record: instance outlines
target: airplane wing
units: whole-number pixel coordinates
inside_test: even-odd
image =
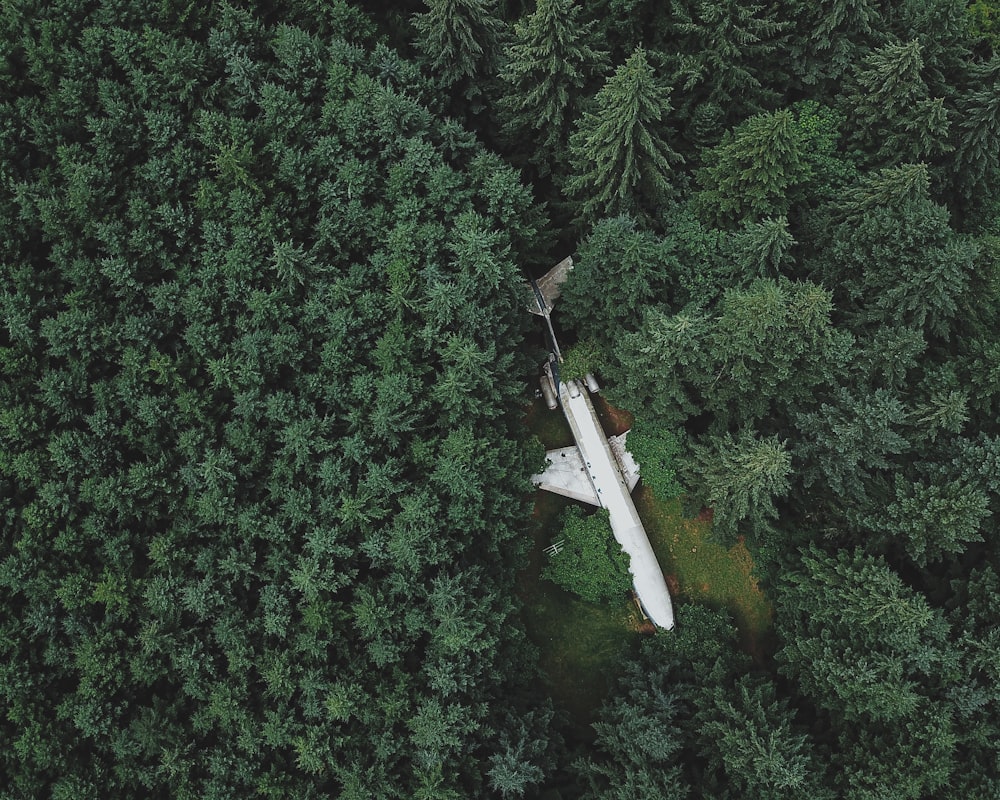
[[[561,288],[573,266],[572,257],[567,257],[536,281],[537,295],[533,292],[527,309],[534,314],[545,316],[550,313],[556,300],[560,296]],[[541,307],[543,301],[545,308]]]
[[[632,455],[627,449],[626,440],[628,431],[617,436],[609,436],[608,440],[612,453],[620,468],[630,491],[634,490],[640,476],[639,466]]]
[[[532,482],[541,489],[594,505],[601,505],[579,450],[575,445],[546,452],[547,466],[543,473],[532,476]]]

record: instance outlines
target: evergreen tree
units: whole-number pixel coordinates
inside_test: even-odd
[[[822,278],[836,283],[842,306],[852,312],[855,329],[891,323],[924,330],[929,334],[947,339],[952,322],[966,296],[977,255],[977,246],[971,237],[957,234],[950,228],[948,210],[930,200],[928,170],[922,163],[886,169],[866,177],[846,195],[840,222],[828,228],[832,241],[824,247],[818,269]]]
[[[963,200],[961,207],[977,217],[978,208],[992,209],[997,196],[996,187],[999,167],[995,155],[1000,147],[1000,55],[989,62],[973,68],[968,90],[959,97],[957,121],[953,129],[955,153],[949,164],[957,190]]]
[[[416,46],[435,76],[443,86],[449,87],[463,80],[485,79],[493,76],[498,60],[503,24],[497,14],[494,0],[425,0],[428,11],[413,15],[413,23],[418,35]]]
[[[702,189],[698,196],[699,205],[707,219],[727,226],[743,220],[757,221],[764,217],[787,214],[795,199],[796,192],[809,176],[802,136],[789,109],[752,117],[724,136],[720,144],[704,154],[698,176]]]
[[[748,283],[757,278],[777,278],[793,263],[790,251],[796,242],[788,228],[787,217],[764,218],[759,222],[745,221],[741,230],[730,238],[739,283]]]
[[[779,800],[791,796],[832,798],[832,792],[824,786],[824,774],[809,739],[797,726],[787,700],[778,699],[775,686],[770,680],[744,674],[731,686],[709,687],[699,699],[699,708],[694,717],[703,756],[720,775],[718,782],[727,788],[726,796],[754,797],[763,800]]]
[[[766,532],[777,515],[774,499],[785,495],[789,488],[789,476],[791,472],[791,456],[784,443],[775,438],[760,439],[749,430],[744,429],[736,439],[728,433],[718,438],[711,437],[706,444],[691,445],[691,455],[681,460],[680,472],[683,484],[689,489],[689,498],[694,504],[713,508],[714,532],[725,542],[735,541],[741,523],[748,523],[751,531],[759,535]]]
[[[807,86],[828,83],[835,86],[845,71],[853,66],[868,47],[882,38],[885,25],[877,3],[872,0],[835,0],[821,5],[807,0],[796,0],[790,10],[798,28],[793,46],[794,72]]]
[[[624,406],[645,409],[650,418],[666,426],[675,426],[696,413],[710,412],[713,430],[720,432],[786,413],[812,397],[814,387],[830,380],[848,359],[851,337],[831,324],[832,303],[829,293],[812,282],[757,280],[746,289],[729,289],[711,311],[692,304],[674,316],[657,307],[649,308],[638,333],[622,337],[613,354]]]
[[[681,98],[680,115],[688,121],[687,135],[698,145],[713,144],[718,140],[719,131],[752,114],[764,111],[780,99],[781,93],[774,88],[787,82],[781,62],[781,42],[791,23],[780,14],[781,5],[750,4],[734,0],[696,1],[673,4],[674,16],[665,49],[673,71],[671,79]]]
[[[893,498],[876,519],[868,522],[874,533],[881,534],[884,542],[900,541],[905,552],[918,566],[963,552],[970,542],[983,542],[982,528],[984,521],[990,516],[989,499],[986,494],[973,485],[957,480],[931,482],[926,480],[910,481],[898,473],[894,477]]]
[[[580,219],[592,221],[599,216],[611,216],[619,214],[652,215],[661,203],[675,194],[671,179],[672,166],[682,160],[667,143],[665,134],[666,118],[671,110],[669,99],[670,90],[658,80],[643,50],[639,47],[610,77],[593,101],[594,110],[584,113],[571,140],[571,157],[575,173],[565,186],[569,194],[580,198]]]
[[[949,129],[947,114],[942,98],[931,98],[921,74],[923,69],[922,48],[917,39],[906,43],[890,43],[872,52],[854,69],[850,89],[843,98],[844,109],[853,126],[852,143],[871,155],[869,162],[878,165],[892,165],[938,157],[949,148],[947,140]]]
[[[800,568],[787,572],[780,582],[776,627],[782,643],[776,656],[781,673],[796,682],[801,692],[820,708],[846,722],[901,722],[924,703],[923,689],[947,656],[945,645],[948,628],[941,614],[905,584],[884,562],[855,550],[844,549],[830,556],[813,547],[803,553]]]
[[[555,162],[563,162],[578,93],[590,78],[604,67],[607,53],[590,46],[592,23],[584,24],[578,19],[582,9],[571,0],[539,0],[534,12],[514,27],[515,41],[507,51],[507,62],[501,75],[508,88],[500,103],[502,117],[507,135],[514,141],[523,142],[522,136],[529,135],[535,146],[529,160],[538,167],[541,175],[548,174]]]
[[[581,244],[573,267],[563,287],[559,303],[560,314],[573,321],[574,328],[584,337],[594,340],[603,346],[608,346],[626,331],[633,330],[639,325],[638,314],[646,305],[666,299],[679,265],[673,242],[667,241],[640,227],[633,217],[620,216],[598,222]]]

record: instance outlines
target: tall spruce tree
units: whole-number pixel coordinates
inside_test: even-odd
[[[996,157],[1000,149],[1000,53],[989,62],[973,69],[968,90],[957,100],[959,114],[954,128],[955,154],[949,163],[955,186],[962,199],[961,207],[968,210],[973,217],[980,218],[992,213],[994,202],[1000,194],[1000,160]]]
[[[795,73],[805,85],[836,85],[843,73],[851,67],[871,44],[883,37],[884,23],[876,0],[832,0],[826,3],[817,3],[812,0],[794,0],[790,12],[798,25],[792,48]]]
[[[418,34],[416,46],[434,75],[444,86],[449,87],[461,81],[491,77],[498,61],[503,24],[497,12],[495,0],[425,0],[428,11],[413,15],[413,22]]]
[[[593,108],[580,119],[571,141],[571,157],[576,173],[566,184],[566,191],[580,200],[579,218],[588,222],[605,215],[628,214],[650,217],[659,205],[674,194],[671,178],[672,166],[682,160],[666,141],[666,119],[672,107],[669,102],[670,91],[657,77],[643,49],[639,48],[610,77],[594,99]]]
[[[702,186],[697,201],[706,218],[730,226],[742,220],[757,221],[767,216],[786,215],[795,198],[795,191],[807,178],[810,171],[805,156],[804,140],[791,110],[753,116],[724,136],[720,144],[704,154],[698,179]]]
[[[777,103],[781,94],[777,88],[787,81],[779,47],[783,34],[791,25],[790,19],[781,17],[780,4],[745,3],[740,0],[673,2],[674,17],[668,45],[664,48],[672,71],[671,80],[678,89],[680,115],[688,121],[687,136],[699,145],[716,143],[722,130],[754,113],[760,113]]]
[[[851,144],[868,154],[867,162],[874,165],[886,166],[938,157],[950,147],[947,140],[949,125],[943,98],[932,98],[921,75],[924,65],[920,41],[915,40],[905,43],[889,43],[871,53],[854,68],[850,88],[842,100],[852,128]]]
[[[840,220],[826,229],[829,237],[816,264],[819,277],[835,286],[840,307],[850,314],[855,328],[899,324],[922,329],[929,335],[946,338],[968,294],[979,246],[971,236],[958,234],[950,227],[948,209],[931,201],[929,169],[923,164],[906,164],[869,174],[848,191],[840,205]]]
[[[514,27],[515,41],[507,53],[507,62],[501,76],[507,85],[506,93],[500,100],[501,117],[507,136],[523,145],[523,136],[528,135],[534,146],[529,159],[543,175],[552,170],[552,161],[564,161],[576,96],[592,76],[605,66],[607,54],[589,44],[592,23],[584,24],[578,19],[582,9],[571,0],[539,0],[535,11]]]
[[[721,437],[707,437],[707,443],[692,446],[690,456],[680,461],[681,480],[691,492],[690,499],[694,504],[713,508],[714,532],[725,542],[735,541],[742,522],[748,524],[750,532],[763,535],[777,516],[774,499],[786,495],[789,488],[789,476],[791,472],[791,455],[785,444],[776,437],[760,438],[745,428],[737,438],[727,433]]]

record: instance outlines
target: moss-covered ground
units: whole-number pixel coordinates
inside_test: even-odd
[[[746,650],[758,660],[764,659],[770,639],[773,609],[759,587],[753,572],[753,561],[749,551],[742,541],[728,548],[712,540],[710,514],[692,520],[684,517],[680,498],[662,502],[648,488],[639,486],[634,496],[637,508],[673,596],[680,599],[728,609],[733,616]],[[683,610],[678,612],[678,623],[683,624]]]

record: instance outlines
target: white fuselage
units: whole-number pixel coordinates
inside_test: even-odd
[[[578,381],[560,382],[559,399],[600,506],[608,510],[612,529],[616,540],[630,557],[630,569],[636,594],[650,620],[659,627],[669,629],[675,625],[671,599],[664,577],[631,497],[628,484],[612,452],[586,388]]]

